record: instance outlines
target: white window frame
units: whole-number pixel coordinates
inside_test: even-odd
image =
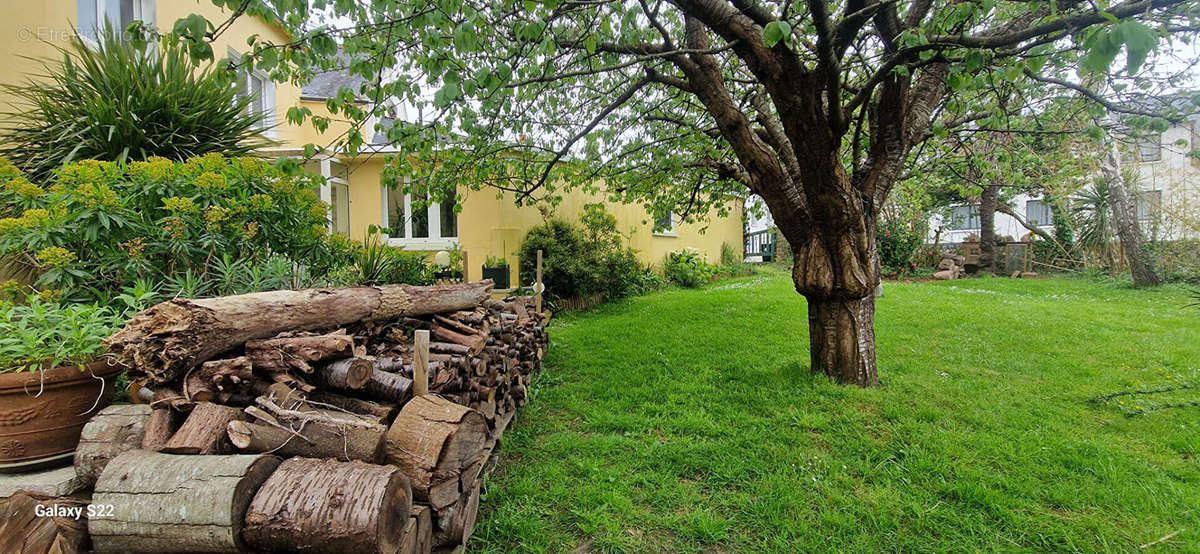
[[[979,212],[979,206],[976,204],[962,204],[953,207],[953,211],[950,215],[946,223],[950,227],[949,231],[977,231],[981,230],[981,224]],[[959,208],[967,208],[967,215],[965,219],[962,223],[957,223],[957,216]],[[971,226],[972,220],[972,215],[977,225]]]
[[[249,75],[263,81],[261,103],[263,107],[262,112],[261,127],[259,128],[265,136],[271,139],[278,139],[276,121],[278,108],[276,102],[276,87],[274,81],[265,73],[257,69],[247,71],[239,66],[238,70],[237,88],[239,96],[246,84],[245,80]],[[239,65],[242,58],[241,54],[231,48],[227,51],[230,57]]]
[[[667,214],[670,224],[666,229],[657,229],[653,231],[653,236],[666,237],[677,237],[676,228],[677,218],[674,211],[669,211]],[[657,227],[658,220],[656,219],[652,225]]]
[[[346,210],[345,235],[350,236],[351,208],[350,187],[347,180],[335,176],[332,171],[334,163],[341,164],[343,163],[330,157],[320,159],[321,174],[324,180],[319,189],[319,197],[327,206],[327,227],[330,233],[337,233],[334,224],[334,212],[337,208],[333,203],[333,185],[345,186],[346,196]]]
[[[404,238],[390,237],[386,240],[388,245],[408,250],[445,250],[454,249],[459,246],[459,237],[441,237],[441,204],[437,202],[430,202],[426,209],[427,216],[429,237],[413,238],[412,217],[407,217],[403,223]],[[391,190],[387,186],[381,185],[382,213],[381,220],[384,228],[392,228],[389,211],[390,203],[390,194],[400,192]],[[405,214],[412,213],[412,197],[410,193],[404,193],[403,204]],[[461,224],[456,235],[461,235]]]
[[[108,20],[108,8],[110,4],[118,4],[121,0],[76,0],[76,18],[78,22],[81,8],[86,5],[91,5],[95,8],[97,29],[88,30],[82,29],[76,29],[85,43],[93,47],[98,46],[97,37],[93,37],[90,33],[99,33],[105,21],[109,21],[115,31],[123,33],[125,27],[117,22]],[[143,22],[148,25],[156,25],[156,0],[134,0],[132,4],[133,12],[131,19]]]
[[[1031,199],[1026,201],[1025,212],[1026,221],[1039,227],[1051,227],[1054,225],[1053,220],[1053,211],[1044,199]],[[1035,204],[1035,203],[1043,208],[1050,218],[1050,221],[1044,221],[1032,219],[1030,213],[1030,204]]]

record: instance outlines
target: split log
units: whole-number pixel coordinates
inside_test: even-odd
[[[373,361],[365,358],[357,357],[352,357],[336,360],[317,368],[315,374],[316,382],[332,388],[346,390],[355,390],[363,388],[370,380],[374,367]]]
[[[318,422],[308,422],[293,428],[282,424],[261,424],[242,421],[230,421],[227,426],[227,433],[233,445],[245,452],[268,453],[286,457],[297,456],[316,458],[332,458],[344,461],[357,460],[374,463],[380,461],[381,447],[387,427],[364,428]]]
[[[431,554],[433,541],[432,533],[433,529],[431,511],[428,506],[418,506],[414,505],[406,529],[404,543],[399,552],[403,554]]]
[[[105,408],[98,413],[84,426],[74,457],[74,469],[87,488],[93,486],[106,465],[114,458],[123,452],[139,448],[143,441],[144,434],[152,409],[147,405],[113,405]]]
[[[183,456],[132,450],[119,456],[109,464],[97,483],[93,499],[93,505],[113,506],[112,517],[94,518],[87,523],[96,554],[232,552],[244,552],[247,548],[242,539],[246,510],[255,492],[280,463],[279,457],[267,455]]]
[[[401,411],[387,433],[384,446],[386,460],[404,470],[412,483],[414,495],[418,500],[428,500],[431,486],[449,479],[457,480],[463,469],[468,468],[480,457],[488,433],[486,421],[478,412],[434,395],[427,395],[413,398]]]
[[[370,379],[362,390],[371,397],[400,404],[407,402],[412,397],[412,380],[395,373],[391,373],[377,369],[373,369]]]
[[[197,300],[177,299],[161,303],[135,315],[124,327],[104,341],[109,351],[119,356],[135,374],[143,374],[153,383],[171,382],[204,361],[256,339],[265,339],[286,331],[308,331],[345,325],[363,320],[384,320],[404,316],[431,314],[472,308],[490,295],[493,285],[489,279],[478,282],[424,287],[399,284],[374,287],[352,287],[333,289],[283,290]]]
[[[20,491],[6,499],[0,499],[0,552],[26,554],[85,554],[91,551],[91,544],[87,531],[87,502],[76,499],[53,497],[31,491]],[[45,516],[45,510],[53,510],[51,514],[68,514],[78,512],[80,517],[56,515]]]
[[[141,445],[141,449],[153,451],[161,451],[177,428],[180,412],[164,407],[162,408],[154,408],[151,412],[146,423]]]
[[[411,492],[408,480],[398,468],[355,462],[293,458],[282,463],[255,495],[246,514],[243,536],[250,546],[265,551],[291,551],[395,554],[400,546],[411,511]]]
[[[309,395],[309,400],[314,403],[328,405],[359,414],[365,414],[377,417],[384,421],[390,421],[397,410],[397,406],[391,403],[366,400],[342,395],[323,390],[319,390]]]
[[[204,402],[196,405],[183,424],[159,451],[174,454],[219,454],[231,452],[232,448],[225,435],[228,422],[245,419],[243,412],[237,408],[211,403]]]
[[[286,372],[294,369],[306,373],[312,373],[314,369],[311,364],[327,359],[350,357],[354,356],[354,345],[353,338],[346,334],[345,329],[322,335],[305,335],[280,337],[264,340],[249,341],[245,345],[246,356],[259,372]]]
[[[465,545],[473,531],[477,519],[480,497],[480,484],[477,480],[471,488],[463,492],[461,499],[451,507],[435,514],[434,546],[440,546]]]
[[[430,352],[435,353],[461,355],[465,356],[470,354],[470,347],[458,344],[445,342],[432,342],[429,344]]]

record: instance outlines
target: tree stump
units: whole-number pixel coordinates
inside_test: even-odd
[[[212,403],[203,402],[197,404],[183,424],[162,448],[161,452],[179,454],[199,454],[203,455],[228,453],[234,451],[226,436],[227,424],[232,421],[245,419],[244,413],[236,408]]]
[[[84,427],[74,457],[74,466],[77,474],[84,483],[84,488],[91,488],[99,477],[106,465],[114,458],[125,451],[137,449],[141,446],[146,426],[152,410],[148,405],[112,405],[98,412]]]
[[[21,491],[9,498],[0,500],[0,552],[18,554],[85,554],[91,551],[87,527],[87,503],[76,499],[52,497],[29,491]],[[68,514],[75,510],[79,511],[80,517],[58,515],[38,516],[39,510],[54,510],[53,514]]]
[[[348,462],[302,458],[293,458],[282,463],[256,494],[246,515],[243,535],[250,546],[265,551],[283,550],[294,552],[395,554],[400,547],[411,511],[411,491],[408,480],[399,469],[354,461]]]
[[[255,492],[280,463],[279,457],[266,455],[186,456],[130,450],[110,462],[97,483],[92,502],[93,506],[113,506],[112,517],[90,519],[88,526],[96,554],[117,553],[202,553],[245,552],[246,546],[241,539],[246,510]]]
[[[384,449],[386,462],[399,466],[412,482],[413,494],[418,500],[428,500],[431,486],[451,479],[458,481],[460,473],[479,459],[488,435],[486,420],[478,412],[433,395],[418,396],[406,404],[389,429],[385,440]]]

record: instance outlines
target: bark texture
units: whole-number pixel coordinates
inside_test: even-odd
[[[77,474],[85,484],[85,489],[93,486],[107,464],[114,458],[125,451],[137,449],[142,445],[144,435],[152,410],[148,405],[135,405],[112,405],[100,411],[84,426],[74,457],[74,466]]]
[[[281,464],[255,495],[246,515],[243,534],[248,545],[264,551],[314,552],[319,553],[394,554],[400,548],[404,532],[411,515],[411,492],[408,481],[398,468],[353,462],[293,458]]]
[[[123,329],[106,339],[105,344],[138,374],[144,374],[152,384],[173,381],[201,363],[252,340],[269,338],[285,331],[304,331],[336,327],[364,320],[383,320],[406,316],[438,313],[473,308],[491,293],[492,281],[485,280],[479,282],[425,287],[394,285],[332,289],[286,290],[198,300],[177,299],[159,304],[134,316]]]
[[[856,299],[837,299],[817,300],[810,298],[808,303],[811,357],[814,371],[827,375],[842,383],[852,383],[864,386],[874,386],[879,384],[875,366],[874,307],[874,295]]]
[[[241,539],[246,510],[255,492],[280,463],[279,457],[265,455],[189,456],[130,450],[111,461],[99,480],[92,498],[92,504],[114,506],[113,517],[90,519],[88,527],[97,554],[245,552],[246,546]]]
[[[996,184],[990,184],[983,187],[980,197],[980,238],[979,273],[994,274],[996,270],[996,248],[995,225],[995,215],[998,205],[998,198],[1000,186]]]
[[[232,421],[244,419],[244,413],[236,408],[213,403],[203,402],[196,405],[183,424],[159,451],[177,454],[219,454],[232,452],[232,446],[227,439],[226,434],[227,424]]]
[[[488,437],[488,428],[485,419],[478,412],[434,395],[415,397],[401,411],[387,433],[384,448],[387,462],[400,467],[411,481],[415,499],[429,501],[431,488],[440,483],[454,481],[454,497],[458,496],[458,480],[461,473],[479,460]]]
[[[269,453],[287,457],[298,456],[317,458],[330,458],[344,461],[357,460],[368,462],[379,462],[382,441],[387,427],[365,428],[319,422],[308,422],[295,428],[277,424],[261,424],[242,421],[232,421],[227,424],[227,433],[231,442],[243,452]]]
[[[6,499],[0,499],[0,552],[19,554],[86,554],[91,551],[91,543],[87,531],[87,502],[69,498],[56,498],[32,492],[20,492]],[[82,510],[82,516],[79,520],[72,517],[47,517],[38,515],[38,507]]]
[[[1144,240],[1138,222],[1135,202],[1129,193],[1126,182],[1121,170],[1115,142],[1101,161],[1101,172],[1108,185],[1108,193],[1114,221],[1122,250],[1129,265],[1134,286],[1147,287],[1160,285],[1160,281],[1155,271],[1149,254],[1144,247]]]

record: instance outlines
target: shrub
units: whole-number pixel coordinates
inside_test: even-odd
[[[49,180],[52,171],[69,162],[87,158],[113,161],[146,160],[157,156],[179,161],[215,151],[238,156],[269,143],[259,133],[262,118],[247,109],[250,98],[238,98],[226,70],[197,66],[183,47],[165,40],[152,49],[105,32],[97,46],[90,46],[75,36],[57,59],[43,61],[44,74],[23,84],[5,86],[4,90],[16,98],[20,110],[6,115],[8,125],[1,130],[0,154],[12,160],[36,181]]]
[[[488,256],[485,261],[483,265],[484,268],[505,268],[509,267],[508,261],[505,258],[497,256]]]
[[[706,262],[702,253],[693,248],[687,248],[682,250],[668,253],[665,258],[663,264],[665,277],[671,282],[683,287],[694,288],[708,281],[713,277],[715,268]]]
[[[63,304],[34,295],[28,297],[24,305],[0,300],[0,373],[29,371],[44,367],[85,364],[93,361],[105,352],[101,342],[124,322],[124,314],[108,307],[89,304]]]
[[[340,237],[326,235],[326,208],[314,191],[320,179],[297,170],[286,171],[257,158],[228,158],[212,153],[180,164],[159,157],[144,162],[118,163],[86,160],[57,169],[49,187],[27,190],[28,181],[8,164],[0,163],[0,205],[8,205],[15,197],[30,196],[35,198],[18,216],[0,219],[0,253],[37,272],[36,287],[61,290],[71,300],[92,300],[111,297],[137,280],[144,279],[184,293],[200,293],[212,277],[246,271],[259,273],[248,278],[261,280],[303,265],[314,275],[323,275],[346,261],[354,246]]]
[[[886,275],[898,275],[911,272],[918,267],[918,261],[924,248],[925,239],[923,230],[915,229],[906,222],[896,219],[883,218],[879,221],[876,232],[876,242],[880,259],[881,271]]]
[[[555,219],[529,230],[519,250],[521,282],[532,283],[536,277],[536,251],[543,250],[543,282],[546,287],[546,295],[552,300],[600,295],[610,300],[644,292],[647,284],[654,284],[644,276],[650,271],[638,262],[635,252],[624,245],[613,217],[605,211],[602,204],[589,204],[585,209],[582,228],[560,219]]]

